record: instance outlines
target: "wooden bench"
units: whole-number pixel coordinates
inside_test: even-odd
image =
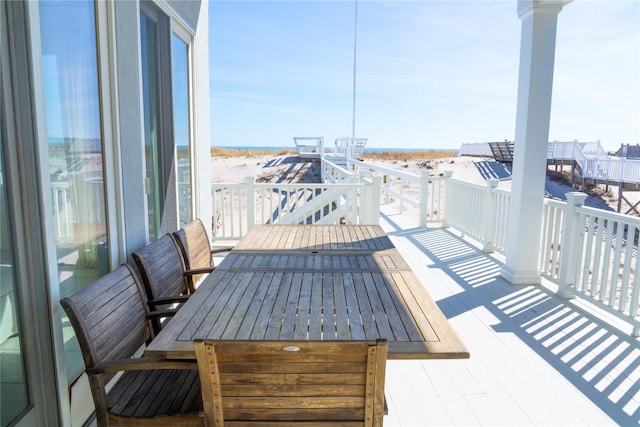
[[[149,320],[152,315],[148,310],[143,291],[138,279],[129,265],[123,265],[72,296],[62,299],[61,303],[74,329],[81,348],[95,406],[98,426],[203,426],[201,390],[196,361],[146,358],[132,358],[140,348],[155,336]],[[118,372],[122,374],[108,390],[107,386]],[[161,317],[164,312],[152,313]]]
[[[384,387],[387,346],[386,340],[368,341],[291,341],[209,341],[199,340],[194,343],[202,383],[203,403],[207,426],[267,425],[310,426],[333,424],[344,426],[382,426],[384,411]]]
[[[196,285],[205,273],[209,273],[214,267],[212,255],[219,253],[227,252],[233,249],[233,246],[215,247],[211,247],[209,237],[203,223],[199,218],[191,222],[172,234],[181,250],[183,257],[190,288],[195,289]]]

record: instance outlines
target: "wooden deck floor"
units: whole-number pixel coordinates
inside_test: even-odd
[[[565,300],[556,296],[550,283],[539,286],[513,286],[500,277],[501,260],[485,253],[447,229],[419,229],[406,223],[401,215],[382,214],[381,224],[469,349],[472,357],[466,360],[420,361],[388,361],[386,392],[389,407],[384,426],[592,426],[611,425],[640,426],[640,344],[625,332],[600,319],[593,310],[575,300]]]

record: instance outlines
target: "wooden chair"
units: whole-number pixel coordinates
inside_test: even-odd
[[[184,302],[194,290],[189,288],[185,275],[185,267],[179,247],[170,234],[166,234],[160,238],[139,250],[131,253],[142,278],[148,300],[149,306],[153,311],[157,306]]]
[[[128,265],[123,265],[72,296],[62,299],[61,303],[74,329],[81,348],[95,406],[98,426],[199,426],[203,425],[200,383],[196,362],[145,358],[132,358],[139,348],[154,337],[142,288],[136,275]],[[123,373],[107,392],[107,385],[119,371]]]
[[[344,426],[382,426],[384,411],[384,387],[387,346],[386,340],[370,341],[320,342],[234,341],[200,341],[194,343],[202,383],[203,403],[206,426],[265,425],[310,426],[333,424]]]
[[[200,219],[196,219],[179,230],[173,233],[173,235],[181,250],[186,268],[187,278],[190,282],[190,287],[195,288],[195,284],[199,282],[203,275],[212,271],[214,267],[213,262],[212,255],[217,253],[228,252],[234,248],[230,246],[212,248],[204,225]]]

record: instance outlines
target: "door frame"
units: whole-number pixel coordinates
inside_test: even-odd
[[[158,123],[157,134],[157,158],[154,167],[158,168],[154,172],[157,176],[157,188],[159,200],[155,201],[160,211],[157,216],[159,221],[155,236],[148,235],[148,241],[156,240],[166,233],[175,230],[179,223],[178,216],[176,169],[176,152],[174,139],[172,91],[165,88],[172,88],[171,27],[171,16],[155,4],[142,0],[140,4],[139,13],[157,25],[156,44],[156,65],[158,83],[157,104]],[[141,76],[141,86],[145,84],[145,76]],[[147,134],[148,130],[144,128],[143,121],[143,135]],[[140,56],[145,51],[140,45]],[[145,171],[145,179],[149,175],[149,171]],[[144,109],[144,98],[141,103]],[[145,152],[145,166],[147,165]],[[142,44],[142,35],[139,36]]]
[[[24,355],[26,376],[31,404],[26,412],[21,415],[17,425],[44,425],[65,424],[59,410],[65,397],[59,393],[57,387],[57,373],[55,369],[54,345],[50,312],[41,308],[50,306],[48,282],[46,246],[45,242],[46,228],[43,218],[45,213],[37,195],[43,194],[39,174],[32,171],[39,171],[37,149],[38,133],[33,92],[33,70],[31,57],[30,20],[30,9],[27,2],[1,2],[1,21],[0,28],[2,49],[12,61],[2,63],[2,102],[7,108],[3,110],[2,123],[8,140],[15,142],[3,144],[7,176],[8,204],[12,221],[12,238],[14,247],[15,276],[17,284],[16,294]]]

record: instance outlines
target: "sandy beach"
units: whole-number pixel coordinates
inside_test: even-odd
[[[233,157],[217,156],[212,158],[212,182],[240,182],[251,176],[255,176],[258,182],[320,182],[320,173],[319,162],[303,162],[295,155],[253,155]],[[485,182],[475,165],[476,162],[490,160],[489,158],[465,157],[447,157],[436,159],[414,159],[405,161],[397,160],[363,160],[366,162],[412,174],[420,175],[425,168],[431,176],[440,176],[447,170],[453,171],[453,177],[466,181],[482,184]],[[500,181],[499,188],[510,189],[510,180]]]

